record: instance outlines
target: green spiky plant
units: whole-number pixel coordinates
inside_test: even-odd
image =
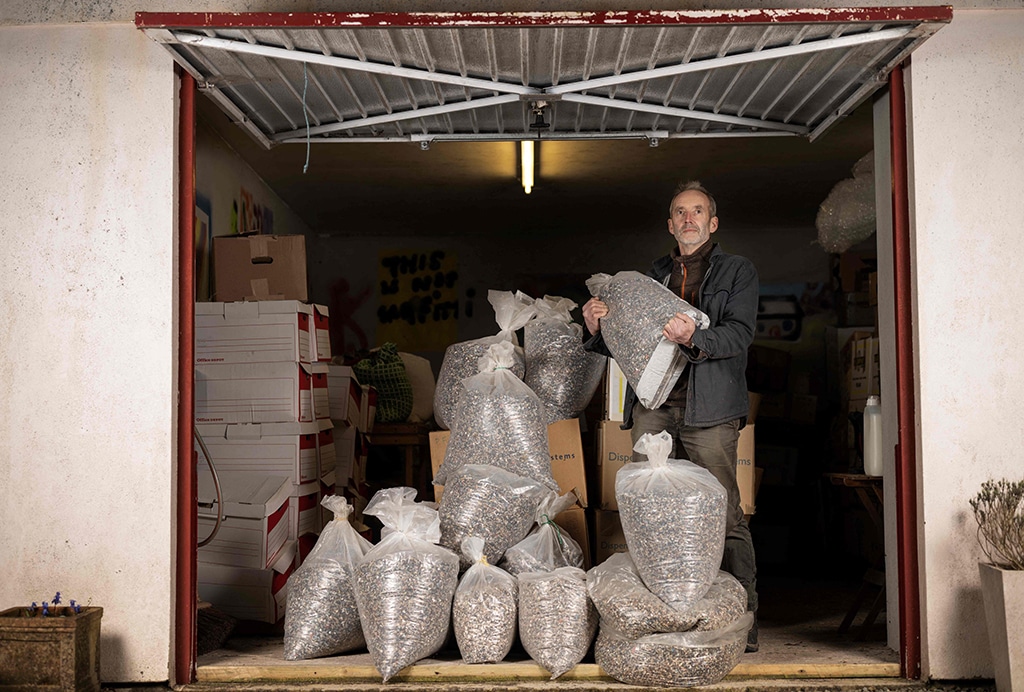
[[[978,540],[985,555],[992,564],[1005,570],[1024,570],[1024,479],[1017,481],[1004,480],[986,480],[978,493],[970,502],[978,527]]]

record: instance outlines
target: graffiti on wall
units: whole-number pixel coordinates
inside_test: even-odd
[[[459,308],[457,253],[440,250],[425,251],[413,250],[386,250],[379,253],[378,278],[377,343],[395,342],[404,351],[440,351],[457,340]]]
[[[233,211],[232,223],[236,233],[241,234],[251,233],[269,235],[274,234],[274,215],[269,206],[259,204],[251,193],[245,187],[240,187],[240,203],[236,202]]]
[[[343,276],[335,281],[331,287],[329,313],[329,326],[332,349],[335,355],[354,356],[360,351],[364,351],[369,348],[368,338],[365,331],[357,320],[356,314],[372,295],[372,286],[368,284],[356,292],[351,285],[349,279]]]

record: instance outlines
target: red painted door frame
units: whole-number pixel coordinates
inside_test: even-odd
[[[889,75],[895,291],[897,410],[896,484],[897,546],[901,675],[915,680],[921,677],[920,606],[917,533],[916,455],[908,179],[905,93],[902,66]],[[197,653],[196,610],[197,576],[196,467],[193,444],[194,320],[195,80],[180,70],[178,176],[179,283],[178,287],[179,327],[177,458],[177,517],[174,658],[175,685],[195,682]],[[333,13],[137,13],[136,24],[139,28],[164,26],[193,27],[352,26],[354,22],[364,26],[536,26],[557,24],[546,14],[458,13],[426,14],[384,13],[352,15]],[[560,23],[574,25],[688,23],[719,22],[727,15],[734,21],[880,21],[899,13],[902,18],[948,21],[949,7],[887,8],[847,10],[782,11],[760,10],[737,15],[730,11],[693,13],[631,12],[581,13]],[[909,18],[906,11],[918,13]]]

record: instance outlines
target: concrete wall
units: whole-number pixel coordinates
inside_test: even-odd
[[[1024,315],[1024,257],[1021,234],[1024,224],[1020,193],[1024,180],[1024,127],[1019,114],[1024,111],[1024,10],[957,12],[953,21],[914,54],[910,74],[912,217],[915,251],[914,270],[919,470],[919,501],[921,525],[920,564],[924,617],[923,650],[925,674],[935,679],[992,676],[978,576],[975,525],[968,502],[986,478],[1020,478],[1024,429],[1020,424],[1024,366],[1020,345]]]
[[[102,607],[102,675],[105,680],[167,681],[170,655],[174,519],[173,505],[176,401],[175,227],[175,144],[176,80],[165,52],[131,26],[0,27],[0,127],[0,253],[5,271],[0,272],[0,559],[0,608],[51,599],[54,593]]]

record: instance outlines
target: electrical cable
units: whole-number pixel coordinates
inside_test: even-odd
[[[197,543],[197,548],[200,548],[210,543],[214,538],[219,530],[222,520],[223,509],[222,492],[219,477],[211,456],[201,436],[197,429],[193,428],[195,438],[198,442],[204,456],[210,469],[214,483],[216,495],[216,518],[213,530],[203,541]]]

